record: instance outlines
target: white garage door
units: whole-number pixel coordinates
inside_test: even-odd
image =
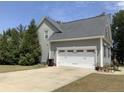
[[[95,65],[96,57],[96,49],[92,48],[87,48],[89,49],[85,48],[79,48],[75,47],[77,48],[61,48],[57,50],[57,66],[68,66],[79,67],[86,68],[90,68],[94,69]]]

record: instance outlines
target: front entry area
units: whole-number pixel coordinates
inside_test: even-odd
[[[97,54],[96,47],[94,46],[88,46],[86,47],[65,47],[57,48],[57,56],[56,60],[57,66],[65,66],[74,67],[87,68],[94,69],[95,67],[96,59],[97,57],[96,52]]]

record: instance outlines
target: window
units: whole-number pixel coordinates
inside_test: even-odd
[[[106,49],[106,57],[108,57],[108,51],[109,51],[107,46]]]
[[[84,52],[84,50],[77,50],[77,52]]]
[[[109,38],[110,39],[109,35],[110,27],[108,25],[105,29],[105,36]]]
[[[87,52],[95,52],[95,50],[87,50]]]
[[[46,29],[45,34],[45,39],[49,38],[48,37],[48,31]]]
[[[65,52],[65,50],[59,50],[60,54],[62,52]]]
[[[107,32],[109,31],[109,27],[108,25],[105,29],[106,33]]]
[[[108,49],[108,59],[109,57],[109,47]]]
[[[108,59],[111,55],[111,48],[108,48]]]
[[[104,57],[106,57],[106,46],[104,44]]]
[[[67,52],[73,52],[73,50],[67,50]]]

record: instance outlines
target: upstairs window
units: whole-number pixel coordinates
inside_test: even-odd
[[[46,29],[45,34],[45,39],[48,39],[48,31]]]

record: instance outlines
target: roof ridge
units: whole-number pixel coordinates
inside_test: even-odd
[[[74,20],[72,21],[67,22],[63,22],[63,24],[75,22],[83,20],[87,20],[99,17],[106,16],[108,14],[104,15],[100,15],[102,14],[95,16],[87,18]]]
[[[51,24],[52,22],[52,26],[53,24],[57,29],[58,27],[58,30],[62,31],[62,30],[59,23],[55,20],[49,17],[47,17],[46,20],[48,20]]]
[[[58,24],[58,25],[64,23],[62,21],[53,19],[49,17],[46,17],[46,19],[48,19],[49,21],[49,19],[53,21]]]

